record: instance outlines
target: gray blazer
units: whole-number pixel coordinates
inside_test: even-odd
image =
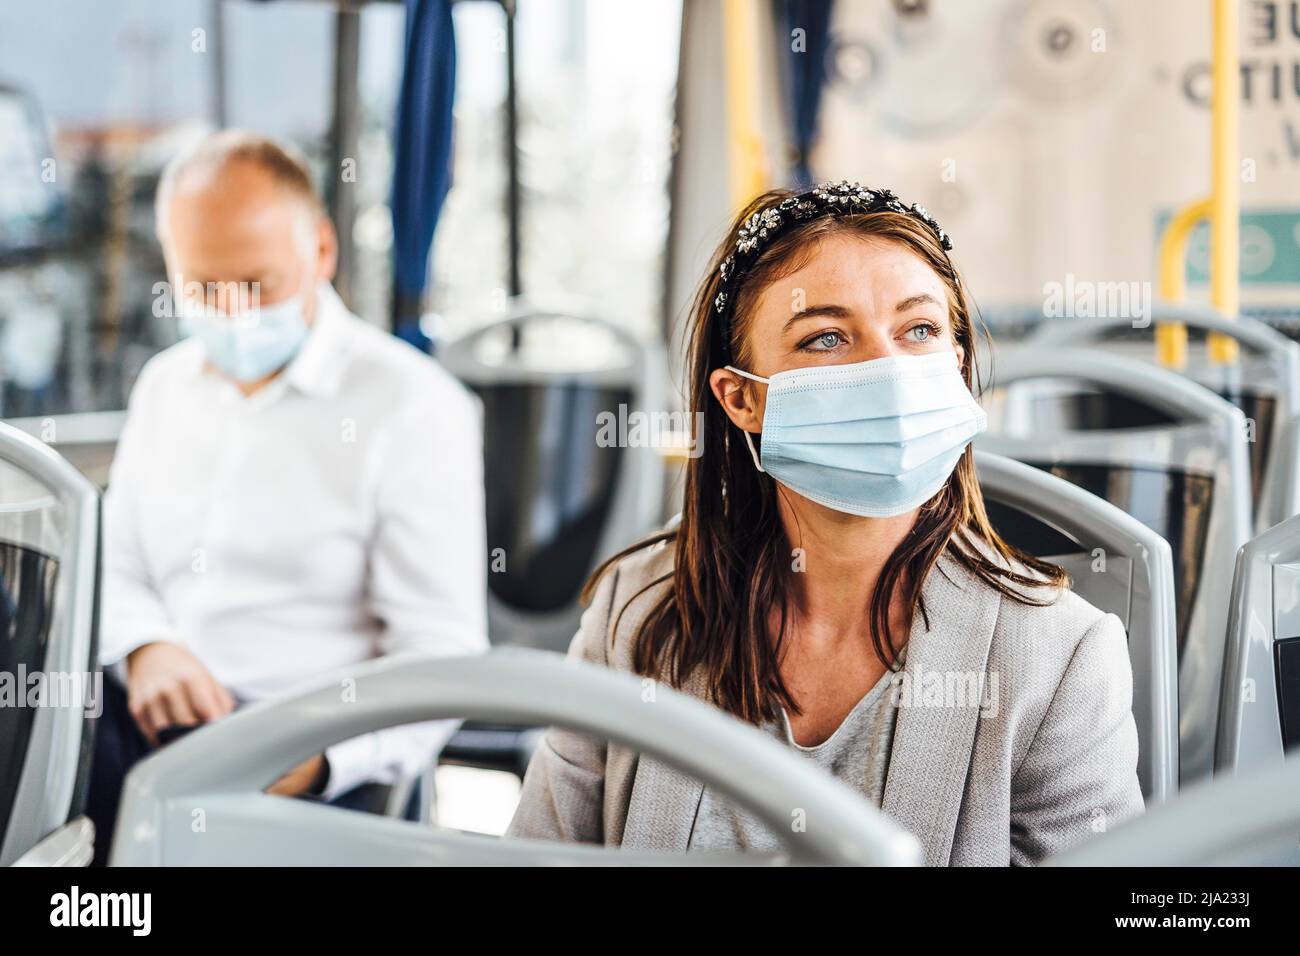
[[[930,627],[917,614],[899,682],[899,710],[881,809],[921,840],[927,865],[1000,865],[1033,863],[1143,811],[1136,770],[1138,742],[1131,711],[1132,679],[1122,623],[1067,590],[1046,607],[1027,606],[999,594],[945,553],[922,588]],[[687,850],[704,785],[650,756],[582,734],[555,728],[548,731],[528,769],[510,834],[519,837],[596,843],[645,850]],[[642,620],[668,586],[665,582],[630,602],[641,588],[672,570],[672,549],[661,544],[622,559],[603,579],[571,645],[569,656],[631,671],[633,638]],[[694,677],[681,690],[708,699],[700,678]]]

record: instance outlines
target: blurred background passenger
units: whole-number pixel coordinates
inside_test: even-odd
[[[100,833],[111,833],[123,774],[164,735],[226,716],[242,702],[277,696],[371,658],[399,654],[466,654],[485,649],[485,544],[480,409],[476,400],[432,359],[349,313],[330,284],[337,260],[336,236],[302,160],[286,147],[252,134],[230,131],[212,136],[174,161],[160,180],[156,224],[168,267],[172,300],[190,337],[150,360],[135,385],[106,495],[101,661],[125,679],[125,688],[108,680],[91,785],[91,815]],[[281,794],[317,794],[333,803],[363,808],[365,785],[412,776],[431,760],[451,728],[439,723],[393,728],[337,744],[289,771],[270,789]]]

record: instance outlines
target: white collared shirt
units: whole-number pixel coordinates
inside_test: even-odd
[[[435,361],[350,314],[331,287],[321,286],[316,319],[301,351],[280,376],[248,398],[206,363],[198,340],[185,340],[150,359],[136,382],[104,504],[104,576],[100,658],[107,667],[148,641],[173,641],[187,646],[238,700],[275,697],[374,657],[395,654],[471,654],[486,649],[486,552],[480,403]],[[366,780],[385,782],[419,771],[455,727],[441,722],[391,728],[330,747],[327,800]]]

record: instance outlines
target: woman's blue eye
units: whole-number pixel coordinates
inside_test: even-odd
[[[908,330],[908,334],[913,335],[915,342],[925,342],[937,334],[937,330],[934,326],[927,324],[921,324]]]
[[[829,350],[834,348],[841,343],[842,338],[838,332],[829,331],[816,336],[807,342],[804,348],[810,348],[816,350]]]

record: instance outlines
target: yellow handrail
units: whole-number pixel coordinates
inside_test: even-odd
[[[1192,230],[1212,214],[1213,199],[1204,199],[1184,207],[1169,222],[1161,238],[1159,254],[1159,290],[1161,299],[1171,302],[1180,301],[1186,295],[1185,266],[1186,252]],[[1163,366],[1176,369],[1186,368],[1188,333],[1185,325],[1180,322],[1159,322],[1156,329],[1157,358]]]
[[[1239,310],[1239,129],[1240,77],[1237,0],[1213,0],[1212,80],[1211,121],[1212,144],[1211,197],[1186,206],[1173,217],[1161,239],[1159,255],[1159,281],[1161,298],[1171,302],[1183,299],[1186,293],[1184,266],[1190,232],[1208,218],[1211,231],[1210,269],[1211,303],[1222,314],[1235,318]],[[1158,323],[1156,331],[1157,357],[1162,366],[1184,368],[1187,360],[1187,330],[1181,322]],[[1236,338],[1213,331],[1207,341],[1210,361],[1222,364],[1236,362],[1239,349]]]
[[[764,48],[759,21],[759,6],[751,0],[726,0],[722,10],[725,77],[725,98],[728,132],[728,164],[732,206],[737,211],[765,189],[767,179],[760,122],[758,87],[760,72],[756,52]]]
[[[1224,315],[1235,317],[1239,312],[1239,135],[1240,71],[1238,33],[1239,13],[1237,0],[1213,0],[1212,104],[1212,198],[1210,262],[1211,303]],[[1225,364],[1237,361],[1238,341],[1224,334],[1211,334],[1208,344],[1211,361]]]

